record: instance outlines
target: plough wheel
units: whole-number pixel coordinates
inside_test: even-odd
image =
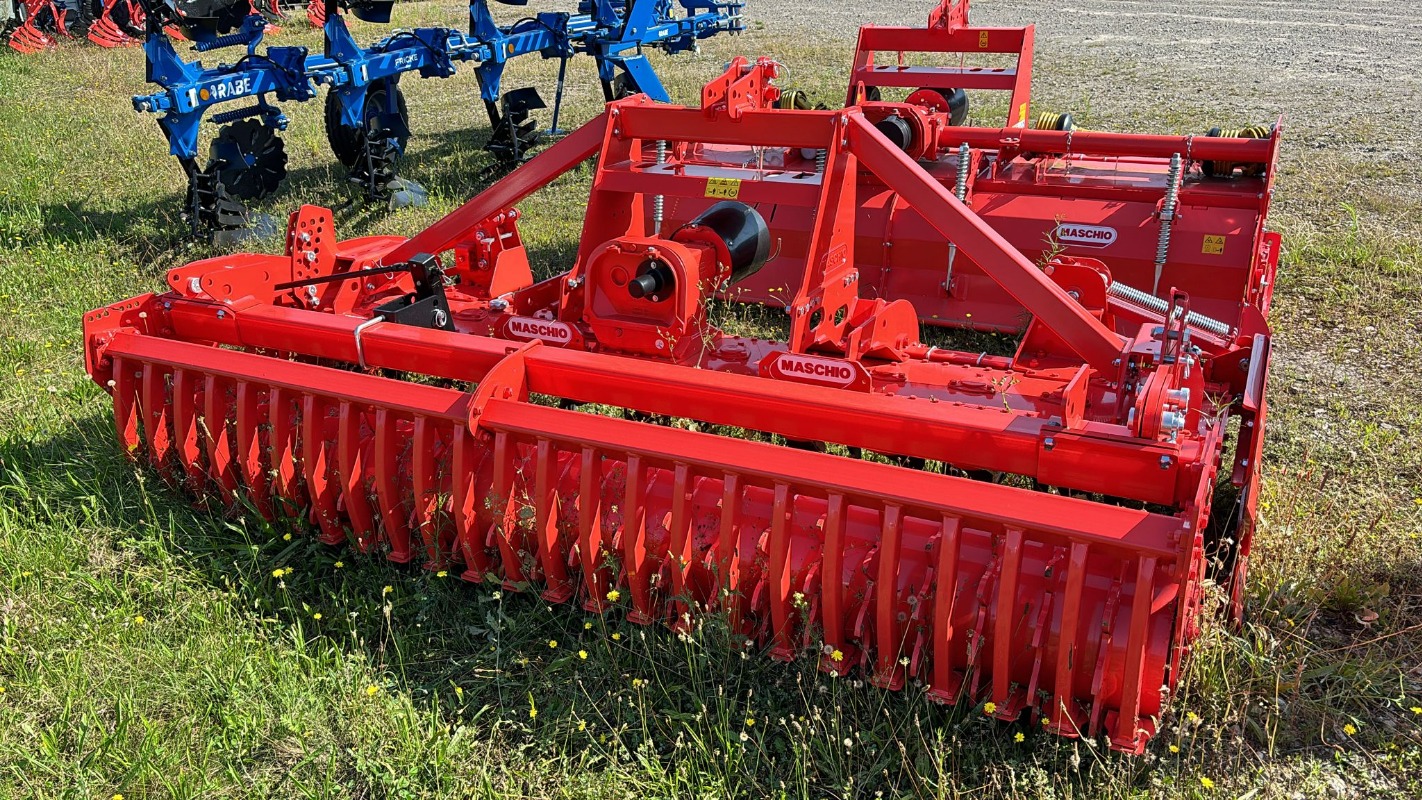
[[[215,170],[218,178],[228,193],[237,198],[251,200],[263,198],[275,192],[287,174],[287,158],[282,141],[273,128],[254,118],[235,122],[223,128],[211,145],[209,170]]]
[[[327,136],[333,153],[339,162],[349,169],[355,167],[364,155],[366,131],[342,124],[341,103],[334,94],[328,93],[325,108],[325,123]],[[363,116],[367,126],[387,108],[387,93],[392,89],[384,81],[375,81],[368,87]],[[393,87],[398,116],[406,123],[397,135],[398,147],[402,153],[408,139],[408,107],[402,91],[397,87]]]

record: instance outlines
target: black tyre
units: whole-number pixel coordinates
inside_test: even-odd
[[[327,136],[333,153],[339,162],[348,169],[353,168],[360,159],[363,152],[365,131],[342,124],[341,104],[335,94],[328,91],[325,108],[325,124]],[[368,87],[363,117],[368,121],[385,110],[389,88],[384,81],[376,81]],[[394,87],[396,107],[401,118],[408,122],[409,117],[406,100],[398,87]],[[403,152],[408,139],[408,133],[398,136],[399,149]],[[404,129],[408,131],[408,123]]]

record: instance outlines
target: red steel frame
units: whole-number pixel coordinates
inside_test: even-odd
[[[246,497],[266,516],[308,518],[325,540],[439,568],[462,563],[462,576],[607,611],[610,590],[625,587],[633,621],[686,624],[705,609],[719,610],[778,659],[812,648],[827,671],[861,667],[882,687],[920,678],[942,702],[993,702],[1003,720],[1030,713],[1063,736],[1108,734],[1113,748],[1142,752],[1197,630],[1209,524],[1230,416],[1242,417],[1230,479],[1243,493],[1227,579],[1237,609],[1253,521],[1270,334],[1263,320],[1272,273],[1249,273],[1258,285],[1222,335],[1187,325],[1192,298],[1178,290],[1161,293],[1162,312],[1120,301],[1104,261],[1063,254],[1036,264],[949,189],[933,167],[966,141],[976,164],[1070,152],[1158,162],[1188,146],[1192,158],[1272,166],[1278,141],[1212,139],[951,129],[944,113],[906,103],[863,103],[836,111],[775,110],[774,64],[738,62],[707,89],[703,109],[656,106],[639,96],[622,101],[419,235],[336,241],[330,212],[309,206],[292,215],[286,255],[219,257],[171,271],[168,290],[99,309],[85,319],[88,372],[110,391],[123,450],[184,488],[231,508]],[[885,187],[947,243],[1033,318],[1012,359],[923,345],[919,313],[908,299],[874,298],[856,247],[865,187]],[[711,326],[703,304],[720,291],[719,252],[682,223],[717,197],[758,207],[781,248],[762,272],[786,271],[787,342],[733,336]],[[596,154],[598,158],[579,255],[566,273],[534,283],[512,206]],[[412,290],[409,276],[383,268],[450,251],[450,331],[382,321],[374,309]],[[628,300],[617,270],[648,256],[676,267],[680,300]],[[703,432],[724,426],[850,449],[850,457]],[[380,371],[425,374],[476,386],[471,391],[402,382]],[[889,116],[909,121],[915,141],[901,150],[878,127]],[[573,410],[587,404],[627,409],[639,422]],[[852,457],[858,448],[910,460],[899,467]],[[703,433],[654,423],[657,415],[695,421]],[[654,197],[676,223],[657,228]],[[278,288],[350,271],[351,279]]]
[[[1031,80],[1035,30],[1033,26],[1006,28],[973,27],[968,24],[969,0],[945,0],[931,13],[928,28],[867,25],[861,28],[853,60],[846,104],[851,105],[861,101],[865,89],[872,87],[884,88],[994,90],[1010,92],[1008,126],[1026,128],[1030,112]],[[905,53],[929,53],[939,55],[1016,55],[1015,66],[1007,68],[976,66],[913,66],[905,63]],[[875,53],[894,52],[898,58],[892,63],[875,62]]]

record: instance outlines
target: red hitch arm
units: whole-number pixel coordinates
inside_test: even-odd
[[[1102,374],[1117,374],[1126,354],[1126,342],[1090,314],[1021,253],[944,187],[935,181],[859,113],[850,112],[848,132],[851,150],[866,167],[915,208],[935,229],[953,243],[1037,319],[1058,335],[1079,357]]]
[[[419,253],[438,254],[454,246],[480,222],[519,202],[597,153],[602,147],[607,127],[608,114],[604,112],[567,136],[426,229],[395,248],[381,259],[386,265],[406,262]]]

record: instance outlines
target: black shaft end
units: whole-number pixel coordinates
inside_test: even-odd
[[[638,275],[628,283],[628,291],[631,297],[636,299],[651,298],[654,302],[662,299],[675,282],[674,274],[669,265],[659,259],[649,259],[639,266]]]

